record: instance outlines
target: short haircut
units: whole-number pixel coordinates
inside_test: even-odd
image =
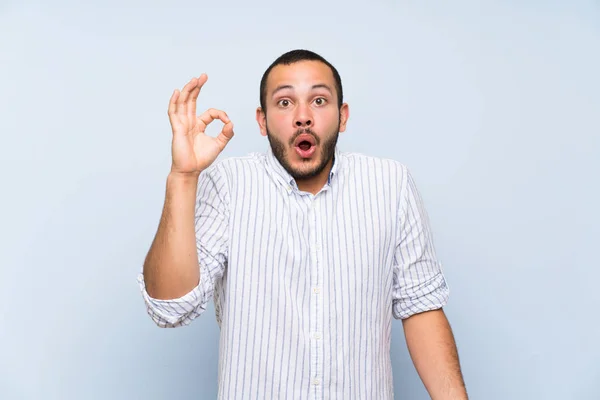
[[[343,103],[343,92],[341,78],[336,68],[324,58],[318,54],[309,50],[297,49],[285,53],[277,58],[267,69],[262,76],[260,84],[260,105],[264,113],[266,113],[266,86],[268,77],[272,69],[278,65],[290,65],[297,62],[306,61],[318,61],[323,63],[329,67],[333,74],[335,82],[335,88],[337,93],[338,103],[338,108],[340,109]]]

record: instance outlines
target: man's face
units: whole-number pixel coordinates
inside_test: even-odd
[[[329,164],[334,154],[339,132],[344,131],[348,114],[348,107],[345,103],[340,110],[332,71],[327,65],[317,61],[302,61],[288,65],[279,65],[272,69],[267,80],[265,101],[266,115],[259,109],[256,114],[262,134],[267,136],[275,156],[285,169],[297,180],[308,179],[319,175]]]

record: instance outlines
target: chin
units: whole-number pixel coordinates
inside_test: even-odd
[[[285,167],[288,172],[295,179],[308,179],[316,176],[323,171],[327,163],[325,162],[320,154],[316,154],[309,159],[303,159],[298,157],[294,150],[294,152],[292,160],[288,157]]]

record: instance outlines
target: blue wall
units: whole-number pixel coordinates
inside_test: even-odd
[[[216,396],[218,330],[212,307],[190,327],[173,330],[157,329],[146,315],[135,279],[156,230],[163,202],[165,179],[170,166],[170,129],[166,112],[170,94],[193,76],[207,71],[209,80],[200,96],[199,111],[212,107],[226,110],[236,126],[236,135],[222,157],[264,150],[267,145],[254,120],[260,75],[276,56],[297,46],[313,49],[331,60],[341,72],[351,113],[348,129],[340,138],[340,148],[401,160],[412,169],[430,214],[437,247],[452,291],[447,311],[457,339],[465,378],[473,399],[500,400],[600,400],[600,324],[598,317],[600,266],[597,243],[600,236],[600,4],[592,1],[548,2],[371,2],[330,4],[325,2],[224,3],[219,6],[184,0],[168,7],[130,1],[89,4],[57,2],[51,5],[12,2],[0,4],[0,170],[2,186],[0,244],[0,399],[210,399]],[[392,345],[396,399],[428,399],[407,353],[401,323],[395,323]],[[215,123],[208,131],[215,134],[221,127]]]

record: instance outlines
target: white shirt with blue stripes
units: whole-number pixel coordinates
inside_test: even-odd
[[[334,163],[327,183],[317,195],[299,191],[294,181],[269,150],[265,152],[217,161],[199,176],[195,223],[201,283],[183,298],[168,300],[153,299],[146,292],[142,273],[138,279],[149,316],[161,327],[185,326],[205,311],[208,302],[213,299],[220,332],[218,371],[218,399],[393,399],[390,347],[392,318],[403,319],[420,312],[442,308],[446,304],[449,292],[441,265],[436,256],[427,214],[412,177],[406,166],[396,161],[336,150]]]

